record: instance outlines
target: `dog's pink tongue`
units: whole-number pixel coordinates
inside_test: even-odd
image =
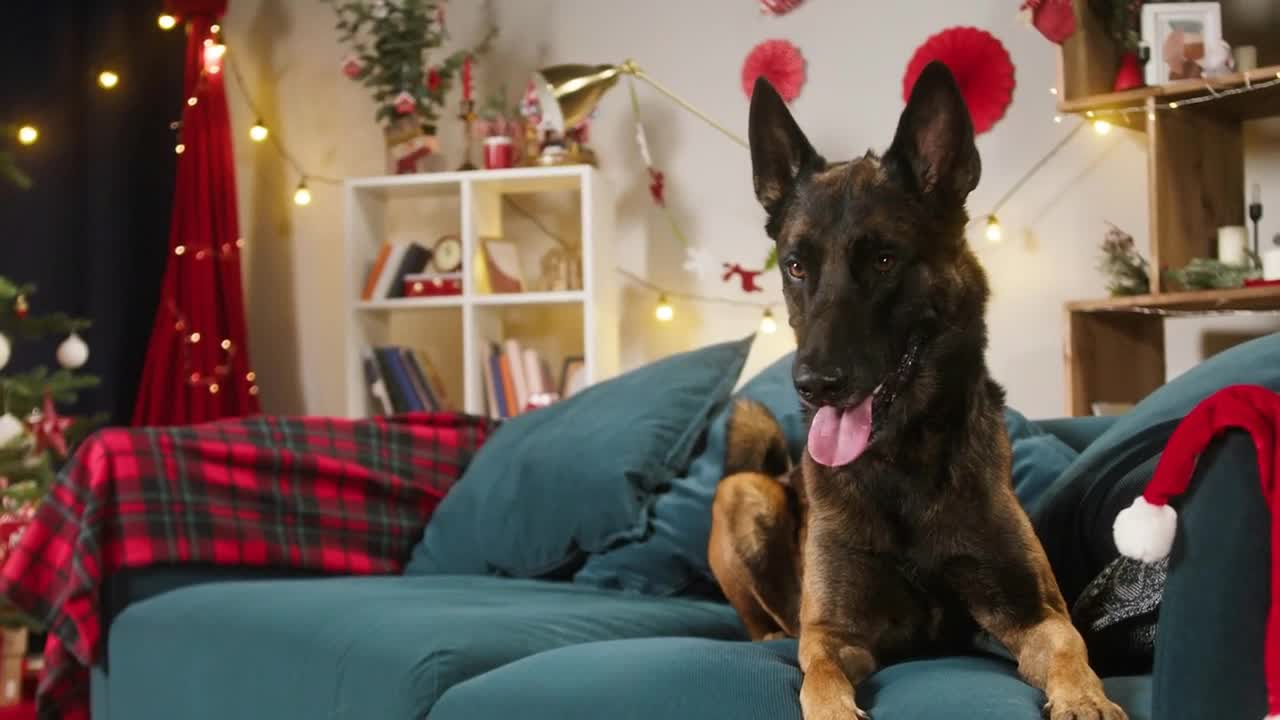
[[[857,459],[865,450],[869,441],[872,424],[872,402],[874,395],[870,395],[856,407],[840,410],[830,406],[821,407],[814,416],[809,432],[807,448],[812,458],[820,464],[833,467],[846,465]]]

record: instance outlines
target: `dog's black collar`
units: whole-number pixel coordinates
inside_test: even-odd
[[[886,417],[886,413],[907,386],[913,376],[925,343],[922,334],[914,334],[909,341],[908,347],[900,358],[896,368],[873,398],[872,411],[873,423],[870,439],[874,439],[880,429],[880,423],[877,419]]]

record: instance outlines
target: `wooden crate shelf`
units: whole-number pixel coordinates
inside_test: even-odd
[[[1232,311],[1280,311],[1280,285],[1267,285],[1234,289],[1177,292],[1068,302],[1067,311],[1079,313],[1134,313],[1167,311],[1171,314]]]
[[[1193,258],[1211,256],[1219,226],[1245,225],[1244,126],[1245,121],[1280,115],[1280,85],[1152,113],[1158,105],[1205,95],[1209,88],[1219,92],[1280,79],[1279,12],[1263,27],[1246,27],[1224,15],[1225,34],[1263,38],[1258,50],[1271,64],[1249,72],[1111,92],[1120,53],[1104,26],[1088,8],[1088,0],[1073,0],[1078,29],[1059,49],[1058,111],[1111,121],[1114,126],[1144,132],[1147,150],[1149,237],[1144,253],[1151,267],[1151,295],[1067,302],[1064,309],[1066,327],[1064,347],[1067,411],[1074,415],[1091,414],[1095,403],[1134,403],[1165,382],[1164,317],[1237,311],[1280,311],[1280,288],[1273,286],[1186,292],[1170,287],[1163,270],[1186,266]]]
[[[1219,92],[1243,87],[1247,85],[1280,80],[1280,66],[1270,66],[1245,73],[1236,73],[1207,80],[1184,80],[1158,86],[1138,88],[1126,91],[1095,94],[1063,99],[1058,104],[1058,111],[1068,114],[1094,114],[1101,118],[1112,119],[1115,109],[1141,107],[1129,127],[1146,130],[1146,122],[1142,119],[1148,101],[1164,103],[1183,100],[1204,95],[1208,86]],[[1239,95],[1187,108],[1232,120],[1242,121],[1280,115],[1280,86],[1274,86],[1245,95]]]

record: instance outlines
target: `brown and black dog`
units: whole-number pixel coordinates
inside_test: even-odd
[[[1054,720],[1120,720],[1126,713],[1106,698],[1038,541],[1011,488],[1011,453],[1002,415],[1004,394],[985,368],[987,285],[984,272],[965,241],[966,199],[979,180],[980,164],[969,115],[951,73],[938,62],[926,67],[914,88],[887,153],[829,164],[815,152],[772,86],[757,81],[751,103],[749,131],[755,191],[767,214],[767,232],[774,240],[798,347],[792,376],[811,423],[803,463],[788,472],[785,446],[776,423],[765,408],[745,402],[734,407],[725,476],[715,496],[709,558],[715,576],[754,639],[797,636],[803,681],[800,698],[805,720],[849,720],[866,715],[856,705],[854,688],[878,667],[906,658],[959,650],[982,628],[1010,650],[1026,680],[1047,693],[1046,713]]]

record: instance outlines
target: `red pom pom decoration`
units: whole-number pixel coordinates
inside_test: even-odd
[[[806,78],[805,61],[798,48],[786,40],[775,39],[765,41],[755,46],[746,58],[742,66],[741,77],[743,92],[750,99],[757,77],[764,77],[788,104],[798,96]]]
[[[957,27],[945,30],[929,38],[917,50],[908,64],[903,81],[903,100],[908,99],[918,77],[929,62],[936,60],[943,62],[953,73],[969,110],[975,133],[980,134],[990,130],[1003,116],[1012,99],[1012,94],[1015,86],[1014,67],[1007,51],[1000,41],[987,32],[971,27]]]

